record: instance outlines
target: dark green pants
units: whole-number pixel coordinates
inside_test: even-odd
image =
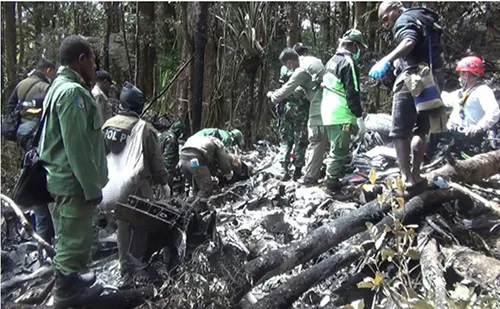
[[[326,160],[325,158],[326,172],[326,182],[338,182],[343,175],[343,168],[349,155],[349,147],[351,139],[351,134],[355,133],[356,126],[351,124],[341,124],[339,125],[335,125],[325,126],[329,142],[330,142],[330,150]]]
[[[308,111],[304,106],[299,107],[296,103],[288,102],[284,108],[284,113],[281,119],[280,128],[280,135],[281,139],[280,148],[280,163],[289,165],[290,159],[290,153],[293,151],[295,157],[293,161],[294,166],[300,168],[305,165],[305,155],[308,142],[308,133],[307,129]]]
[[[72,197],[54,196],[54,200],[53,217],[57,240],[56,247],[56,255],[53,262],[55,268],[65,275],[75,272],[83,272],[87,270],[87,264],[92,243],[93,229],[93,214],[96,207],[79,197]]]

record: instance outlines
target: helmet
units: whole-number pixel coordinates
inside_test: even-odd
[[[122,110],[133,111],[137,113],[141,113],[144,106],[145,99],[143,94],[141,90],[140,90],[131,83],[129,82],[125,82],[120,93],[119,99],[120,103],[119,107],[121,111]]]
[[[485,71],[484,68],[483,61],[480,57],[476,56],[468,56],[463,58],[457,63],[456,72],[469,72],[478,75],[483,75]]]
[[[367,45],[364,43],[362,34],[359,30],[355,29],[350,29],[343,35],[341,39],[342,41],[353,42],[361,45],[362,47],[367,48]]]
[[[235,142],[241,147],[244,145],[244,139],[243,135],[241,131],[237,129],[233,129],[230,133],[232,136]]]
[[[293,48],[297,54],[301,55],[301,56],[308,52],[309,48],[304,44],[300,42],[299,42],[293,46]]]

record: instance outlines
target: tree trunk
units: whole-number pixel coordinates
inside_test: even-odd
[[[18,26],[17,28],[19,32],[19,49],[20,47],[19,53],[19,57],[18,62],[21,68],[26,68],[27,66],[25,63],[25,57],[24,53],[25,49],[25,43],[23,26],[22,17],[22,3],[17,2],[16,4],[17,8],[17,18]]]
[[[136,77],[135,82],[139,89],[141,89],[145,97],[149,99],[154,96],[155,80],[154,69],[156,60],[155,37],[155,2],[143,2],[139,1],[137,4],[137,15],[138,19],[136,33],[137,46],[136,65]]]
[[[331,43],[331,35],[332,31],[331,27],[331,3],[329,2],[323,2],[323,9],[326,13],[325,14],[325,18],[323,21],[321,25],[321,32],[324,33],[325,42],[324,46],[329,47]]]
[[[121,16],[120,24],[121,30],[123,34],[124,45],[125,49],[128,66],[128,70],[126,72],[125,80],[131,80],[132,76],[131,77],[130,72],[132,69],[132,64],[130,56],[130,52],[128,44],[126,28],[125,21],[125,14],[124,10],[123,3],[120,3],[120,18]]]
[[[193,85],[193,101],[191,117],[192,121],[192,132],[198,132],[201,128],[203,104],[203,88],[205,51],[207,40],[207,23],[209,3],[205,2],[200,2],[199,4],[200,11],[197,22],[197,31],[195,41],[195,67]]]
[[[367,231],[360,234],[360,237],[349,241],[348,249],[343,249],[328,258],[300,273],[279,286],[253,306],[254,309],[273,308],[289,308],[303,293],[358,259],[363,255],[364,251],[362,248],[364,242],[371,239],[370,233]],[[410,223],[424,213],[432,211],[437,209],[436,205],[439,205],[446,201],[452,200],[461,196],[460,192],[445,190],[437,190],[433,191],[427,191],[420,195],[411,199],[402,210],[394,213],[393,216],[387,216],[374,226],[379,234],[388,226],[392,226],[395,220],[404,220],[405,225]],[[368,247],[374,245],[371,241]]]
[[[368,3],[359,1],[354,3],[355,12],[354,17],[354,28],[358,29],[359,30],[363,33],[365,33],[365,22],[364,15],[366,12]]]
[[[5,24],[5,30],[4,34],[5,38],[4,42],[5,42],[6,59],[5,59],[7,75],[7,87],[6,87],[8,95],[12,92],[14,88],[17,83],[17,66],[16,55],[17,57],[16,48],[17,43],[16,32],[16,17],[15,2],[2,2]]]
[[[486,153],[477,155],[469,159],[461,161],[456,161],[453,166],[448,164],[436,170],[430,172],[425,175],[429,182],[436,176],[441,176],[445,178],[448,178],[455,182],[473,182],[488,178],[500,172],[500,149]]]
[[[186,124],[187,133],[188,137],[191,133],[190,117],[190,103],[192,99],[192,88],[191,84],[193,79],[194,69],[194,61],[192,61],[180,75],[176,86],[176,90],[174,106],[178,106],[177,114],[179,119]],[[180,9],[181,7],[180,21],[182,32],[182,37],[181,64],[182,64],[188,61],[194,52],[194,41],[192,31],[196,22],[197,10],[197,5],[193,2],[180,2]]]
[[[296,2],[289,2],[287,3],[286,3],[288,19],[289,26],[288,29],[286,36],[286,43],[287,47],[291,47],[298,42],[298,35],[300,31],[300,27],[297,8],[296,7],[298,3]]]

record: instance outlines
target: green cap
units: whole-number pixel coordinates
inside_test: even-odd
[[[230,133],[234,139],[237,144],[241,147],[243,147],[244,143],[244,139],[243,135],[241,131],[237,129],[233,129]]]
[[[367,48],[367,46],[364,42],[362,33],[359,30],[355,29],[350,29],[344,34],[341,40],[345,41],[349,41],[354,42],[361,45],[362,47]]]
[[[180,136],[183,132],[185,128],[183,123],[180,121],[176,121],[171,125],[170,130],[171,131],[177,136]]]

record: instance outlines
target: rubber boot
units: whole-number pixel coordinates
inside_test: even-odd
[[[96,300],[100,295],[103,290],[103,286],[97,285],[88,288],[87,284],[91,281],[84,281],[78,273],[73,273],[69,275],[64,275],[58,271],[56,271],[56,278],[54,290],[54,308],[58,309],[83,306]]]
[[[302,176],[301,169],[300,167],[296,167],[293,175],[293,180],[296,181]]]

